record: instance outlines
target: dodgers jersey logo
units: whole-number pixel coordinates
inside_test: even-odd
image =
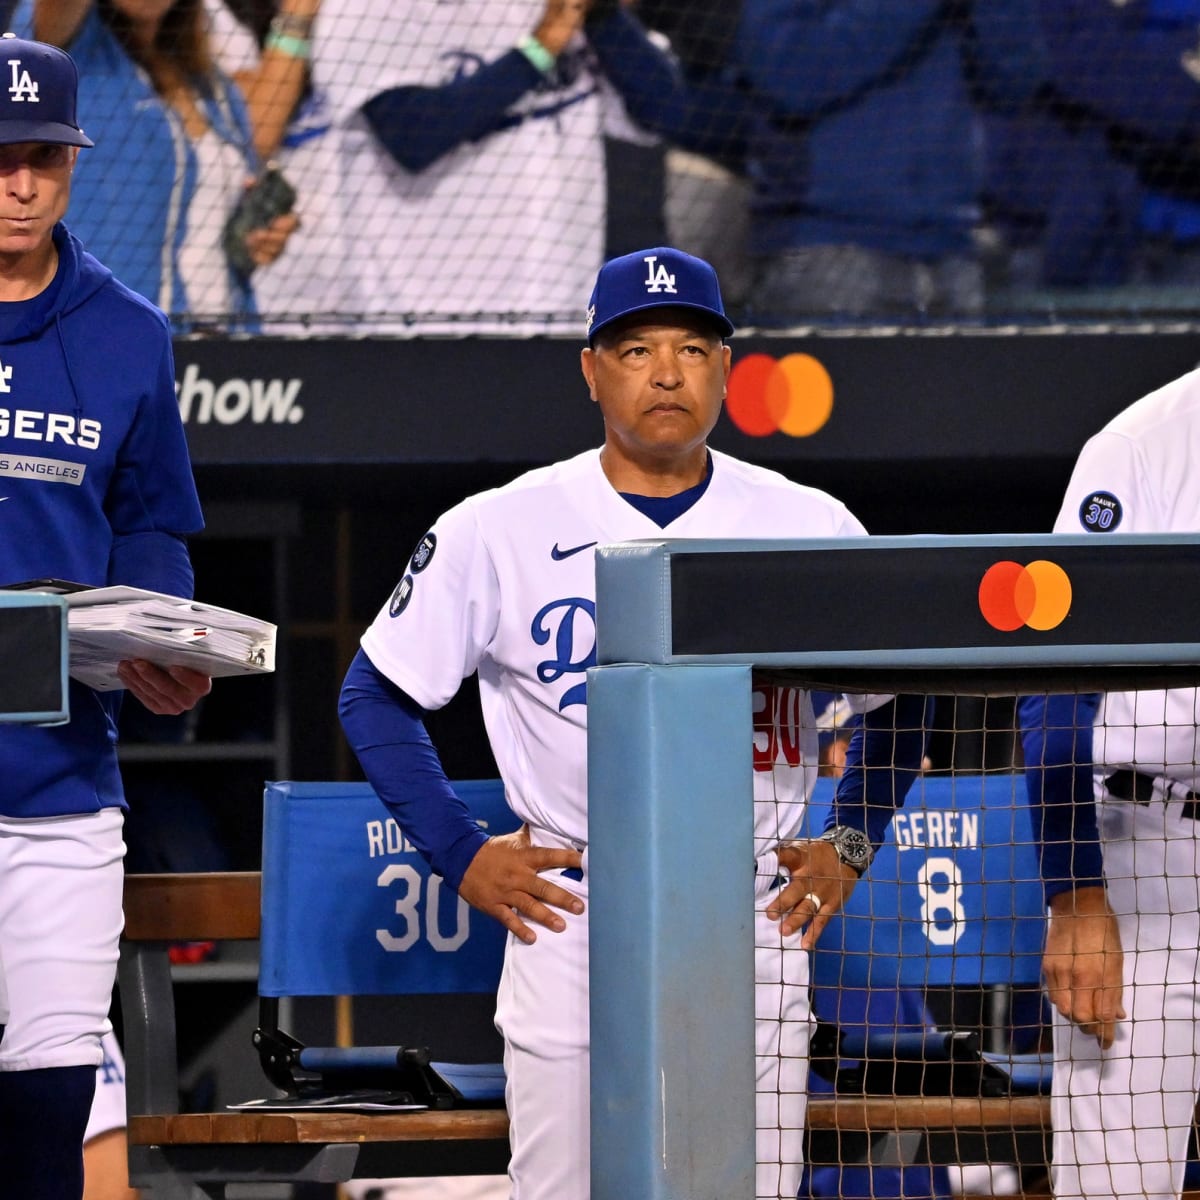
[[[536,667],[537,678],[544,684],[553,684],[566,675],[584,675],[589,667],[596,665],[595,602],[584,597],[569,597],[552,601],[542,607],[534,617],[531,627],[531,635],[536,645],[545,646],[553,640],[554,656],[538,663]],[[558,708],[560,712],[574,704],[586,704],[586,679],[568,688],[559,699]],[[586,653],[576,654],[577,649],[586,644],[589,648]]]

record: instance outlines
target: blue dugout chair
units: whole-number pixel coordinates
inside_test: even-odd
[[[914,786],[905,806],[893,820],[885,842],[843,912],[831,920],[813,957],[813,977],[818,996],[827,991],[825,1008],[839,1028],[841,1058],[870,1058],[867,1047],[891,1044],[886,1059],[924,1063],[924,1091],[940,1090],[928,1080],[931,1062],[984,1064],[975,1082],[967,1082],[968,1071],[945,1071],[945,1090],[987,1091],[1044,1090],[1049,1081],[1041,1059],[1024,1044],[1037,1039],[1012,1028],[1003,1051],[980,1046],[976,1032],[916,1030],[887,1016],[889,1005],[880,1000],[905,990],[924,995],[933,989],[978,988],[1036,991],[1039,986],[1045,918],[1037,859],[1020,776],[1005,773],[968,776],[923,776]],[[809,829],[821,828],[833,794],[834,779],[821,779],[809,807]],[[904,1090],[902,1078],[888,1078],[885,1087],[864,1090]],[[869,1006],[854,999],[859,993],[872,998]]]
[[[1051,1059],[1038,1051],[1042,1022],[1040,974],[1045,918],[1037,859],[1020,775],[924,776],[917,781],[870,868],[840,914],[831,919],[813,956],[813,1003],[818,1022],[811,1049],[810,1092],[946,1095],[999,1095],[1050,1090]],[[980,1031],[938,1027],[927,1000],[932,994],[956,990],[988,992],[1007,999],[999,1008],[1011,1015],[1013,996],[1028,998],[1027,1026],[1009,1024],[998,1032],[1001,1050],[982,1045]],[[955,1135],[932,1137],[902,1158],[907,1174],[924,1164],[971,1161],[1045,1162],[1044,1145],[1019,1144],[1012,1134]],[[871,1154],[842,1136],[831,1146],[810,1145],[808,1195],[886,1195],[889,1186],[883,1179],[860,1180],[844,1166]],[[822,829],[836,780],[821,778],[808,808],[808,830]],[[919,1172],[891,1195],[939,1195],[943,1187]],[[831,1186],[815,1164],[836,1164],[837,1179]]]
[[[280,1103],[328,1104],[333,1097],[442,1108],[501,1104],[504,1080],[502,1065],[432,1061],[425,1047],[411,1045],[332,1047],[306,1046],[280,1026],[280,1004],[286,997],[494,993],[500,976],[505,931],[469,906],[431,872],[368,784],[275,782],[265,787],[258,1029],[254,1039],[267,1078],[286,1094]],[[457,781],[454,786],[482,827],[493,833],[512,832],[520,823],[507,807],[499,780]]]

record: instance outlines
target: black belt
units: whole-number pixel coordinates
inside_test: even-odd
[[[1181,787],[1175,788],[1156,786],[1155,777],[1128,769],[1123,769],[1115,772],[1105,779],[1104,784],[1110,795],[1118,799],[1134,802],[1143,805],[1148,805],[1157,791],[1168,797],[1181,800],[1180,815],[1186,819],[1200,820],[1200,794],[1190,790],[1184,791]]]

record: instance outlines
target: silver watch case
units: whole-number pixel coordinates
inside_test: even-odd
[[[832,844],[838,855],[840,862],[850,867],[861,877],[873,860],[875,852],[865,832],[854,827],[842,825],[834,827],[822,834],[820,840],[826,841]]]

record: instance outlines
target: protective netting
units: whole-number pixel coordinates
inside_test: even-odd
[[[81,153],[69,223],[118,274],[166,308],[180,327],[371,333],[580,331],[594,274],[603,257],[668,241],[715,261],[737,321],[763,329],[820,321],[886,323],[1190,316],[1200,275],[1200,0],[741,0],[175,0],[150,46],[135,35],[125,0],[61,3],[20,0],[10,25],[63,40],[81,66],[80,120],[97,145]],[[292,187],[300,223],[277,261],[245,270],[244,222],[226,239],[225,225],[261,157],[275,162]]]
[[[1016,698],[956,695],[927,698],[923,761],[870,866],[812,952],[812,1016],[801,1197],[1046,1193],[1053,1170],[1056,1196],[1173,1194],[1200,1174],[1193,1124],[1197,1089],[1195,1018],[1200,909],[1196,821],[1200,816],[1194,690],[1087,693]],[[820,770],[805,818],[804,834],[818,834],[826,824],[854,718],[835,694],[815,694]],[[895,767],[904,766],[905,727],[876,727],[865,771],[867,804],[889,807]],[[756,703],[756,749],[774,740],[773,773],[783,809],[787,772],[804,769],[801,731],[790,735]],[[756,675],[756,694],[781,688]],[[794,1145],[795,1133],[781,1125],[781,1146]]]

